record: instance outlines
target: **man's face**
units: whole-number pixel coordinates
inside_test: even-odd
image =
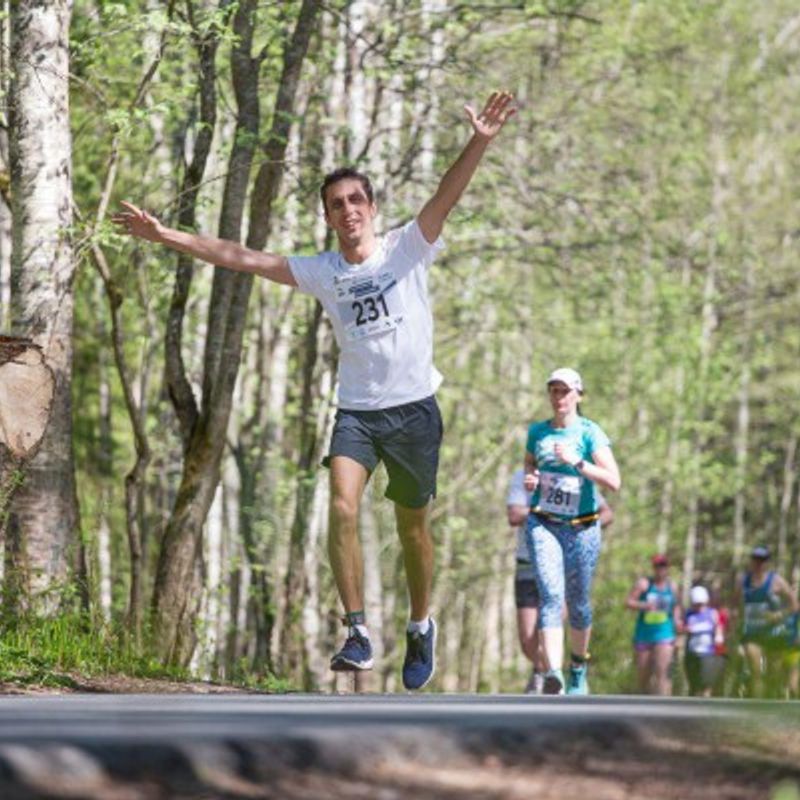
[[[347,177],[327,187],[325,195],[325,218],[340,240],[347,243],[357,243],[373,230],[373,221],[377,211],[376,205],[370,202],[360,180]]]

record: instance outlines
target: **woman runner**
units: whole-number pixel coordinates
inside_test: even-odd
[[[559,368],[550,375],[547,386],[554,417],[530,425],[525,456],[525,488],[533,494],[525,533],[540,595],[540,627],[547,670],[544,681],[544,694],[564,694],[565,680],[562,669],[564,644],[562,605],[566,599],[570,629],[571,658],[566,690],[568,694],[588,694],[587,663],[592,621],[591,586],[601,546],[599,485],[611,491],[618,491],[621,484],[620,474],[607,437],[599,425],[580,415],[579,405],[583,392],[582,377],[572,368]]]
[[[670,672],[674,656],[676,632],[680,622],[680,609],[677,599],[677,589],[668,574],[669,562],[667,555],[657,554],[651,560],[654,570],[654,576],[638,578],[626,600],[626,607],[638,613],[633,640],[637,670],[639,691],[644,694],[672,695],[672,680]]]
[[[686,636],[684,663],[690,695],[697,696],[710,697],[714,686],[719,680],[724,661],[718,650],[724,643],[722,628],[717,610],[710,606],[710,594],[704,586],[696,585],[690,591],[690,607],[685,614],[682,629]]]

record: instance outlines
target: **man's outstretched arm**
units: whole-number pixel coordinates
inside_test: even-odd
[[[236,242],[202,236],[169,228],[161,224],[158,219],[132,204],[123,201],[121,204],[125,209],[112,217],[112,222],[125,232],[133,236],[157,243],[215,265],[237,271],[255,274],[281,284],[297,286],[287,259],[283,256],[250,249]]]
[[[446,218],[468,185],[489,143],[499,132],[505,123],[516,111],[511,93],[505,92],[493,92],[479,115],[471,106],[464,106],[473,130],[473,135],[456,161],[444,175],[435,194],[426,204],[418,216],[418,223],[425,239],[430,243],[434,242],[441,233]]]

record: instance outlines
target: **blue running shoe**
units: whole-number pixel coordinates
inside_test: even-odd
[[[409,690],[415,690],[422,689],[430,680],[433,676],[435,671],[435,649],[437,632],[435,621],[431,617],[428,632],[424,635],[417,632],[407,632],[407,649],[402,672],[403,686]]]
[[[588,695],[589,691],[587,679],[587,674],[588,668],[586,664],[580,665],[571,664],[570,668],[567,689],[567,695]]]
[[[368,670],[373,667],[372,647],[369,638],[360,634],[356,628],[350,628],[347,639],[340,651],[333,656],[330,666],[332,671],[351,671]]]
[[[543,691],[543,695],[560,695],[564,693],[564,678],[562,670],[558,669],[559,670],[551,670],[546,673],[544,678]]]

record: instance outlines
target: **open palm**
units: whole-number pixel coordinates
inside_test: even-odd
[[[125,210],[114,215],[111,220],[120,230],[133,236],[151,241],[158,241],[159,234],[162,228],[161,224],[155,217],[131,203],[121,200],[121,204]]]
[[[517,110],[513,103],[513,96],[508,92],[493,92],[490,96],[480,114],[476,114],[475,110],[470,105],[464,107],[474,131],[480,136],[490,139],[497,135],[505,123]]]

